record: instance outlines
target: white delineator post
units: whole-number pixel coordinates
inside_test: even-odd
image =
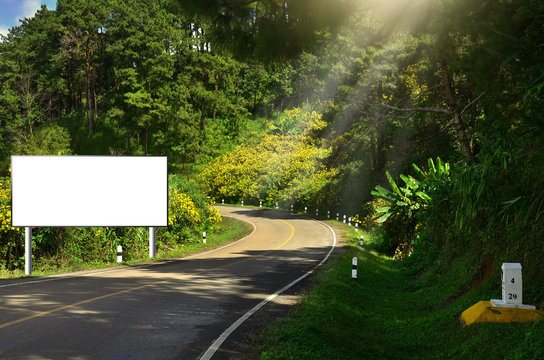
[[[316,218],[319,214],[319,211],[316,207]]]
[[[357,265],[358,260],[357,257],[353,257],[352,262],[352,277],[353,279],[357,279],[357,269],[358,263]]]
[[[122,247],[123,246],[119,245],[117,247],[117,263],[119,263],[123,262],[122,255]]]
[[[278,203],[277,201],[275,207],[277,210],[279,208]]]
[[[259,201],[259,207],[262,207],[262,201]]]
[[[327,213],[327,219],[330,219],[330,210],[328,210]]]
[[[244,201],[242,199],[241,204],[241,206],[244,206]]]
[[[336,213],[336,221],[339,221],[339,213]]]
[[[360,246],[363,246],[364,244],[364,238],[363,234],[361,234],[360,239]]]
[[[31,275],[32,273],[32,228],[30,227],[25,227],[25,274],[27,275]]]
[[[156,255],[156,228],[154,227],[149,227],[149,256],[150,258],[154,258]]]
[[[355,231],[358,232],[358,222],[355,222]]]
[[[343,223],[346,223],[346,215],[343,215]]]
[[[291,212],[293,212],[294,205],[292,203],[291,206]]]
[[[224,199],[222,199],[222,203],[224,206]]]
[[[203,243],[206,244],[206,232],[203,232]]]
[[[351,226],[351,217],[349,217],[348,220],[348,226]]]
[[[306,215],[307,211],[307,207],[304,208],[304,212]]]

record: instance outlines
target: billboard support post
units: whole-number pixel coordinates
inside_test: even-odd
[[[31,275],[32,273],[32,228],[30,227],[25,227],[25,274],[27,275]]]
[[[156,255],[156,228],[154,227],[149,227],[149,256],[150,258],[154,258]]]

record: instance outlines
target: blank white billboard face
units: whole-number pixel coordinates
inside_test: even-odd
[[[12,227],[45,227],[64,226],[68,227],[107,226],[167,226],[168,218],[168,188],[167,157],[81,156],[11,156],[12,197]]]

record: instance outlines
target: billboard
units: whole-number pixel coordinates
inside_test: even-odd
[[[11,156],[12,214],[12,227],[47,227],[142,226],[149,227],[168,226],[168,186],[167,157],[136,156]]]

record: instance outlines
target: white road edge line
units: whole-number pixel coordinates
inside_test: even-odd
[[[293,286],[314,272],[319,267],[325,263],[330,256],[336,245],[336,236],[334,230],[326,223],[316,220],[317,222],[322,224],[329,228],[333,236],[333,244],[327,255],[323,258],[319,264],[295,280],[279,290],[262,301],[243,315],[224,331],[212,344],[201,357],[200,360],[210,360],[215,353],[226,339],[246,320],[270,301],[286,290]]]
[[[0,287],[1,288],[46,282],[62,280],[74,278],[79,277],[83,277],[125,270],[130,269],[130,270],[154,266],[162,264],[172,260],[162,260],[153,263],[147,264],[137,265],[130,268],[124,267],[120,267],[112,269],[107,269],[107,270],[67,276],[61,276],[31,281],[25,281],[2,285]],[[224,248],[228,247],[244,240],[252,235],[256,230],[256,225],[252,222],[248,220],[244,219],[236,218],[238,220],[247,222],[253,226],[253,231],[249,234],[242,238],[236,241],[220,247],[215,249],[204,252],[191,255],[183,258],[173,259],[174,261],[178,261],[187,259],[199,256],[217,251]],[[230,217],[229,215],[224,217]]]

